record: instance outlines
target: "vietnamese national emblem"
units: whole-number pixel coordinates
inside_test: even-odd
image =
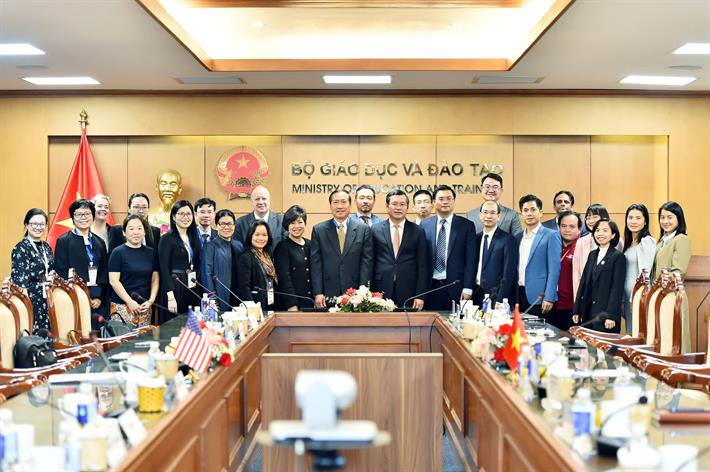
[[[219,158],[216,169],[216,174],[222,188],[229,193],[229,199],[249,197],[253,188],[259,185],[263,185],[264,181],[268,176],[268,165],[265,158],[262,153],[255,149],[243,146],[225,152]]]

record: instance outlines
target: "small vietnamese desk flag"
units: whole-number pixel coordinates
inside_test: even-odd
[[[102,184],[88,140],[84,123],[82,123],[82,133],[78,151],[66,185],[57,208],[56,213],[48,232],[47,241],[54,251],[56,242],[59,236],[74,228],[69,213],[69,206],[76,200],[81,198],[92,199],[95,195],[104,193]],[[110,211],[107,218],[107,224],[113,225],[114,221]]]
[[[522,346],[528,343],[524,327],[524,324],[520,315],[518,303],[515,307],[513,321],[510,333],[503,350],[503,357],[506,361],[510,369],[513,370],[517,368],[518,360]]]

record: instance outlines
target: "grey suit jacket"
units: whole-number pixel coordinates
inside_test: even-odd
[[[272,236],[271,247],[275,248],[278,243],[287,236],[286,232],[282,228],[283,215],[270,210],[267,224],[268,224]],[[256,219],[253,212],[251,212],[238,218],[236,222],[236,227],[235,238],[239,240],[245,247],[251,247],[251,245],[246,243],[245,239],[252,225]]]
[[[371,229],[361,221],[349,220],[347,226],[344,250],[341,255],[336,227],[332,218],[313,226],[311,244],[311,274],[312,286],[314,295],[324,294],[327,298],[342,295],[349,288],[357,288],[361,285],[367,285],[370,281],[372,276],[373,256],[373,246]]]
[[[519,217],[516,211],[510,208],[500,205],[501,210],[498,224],[498,228],[514,236],[518,233],[522,232],[522,229]],[[480,208],[476,208],[466,213],[466,218],[473,222],[476,228],[476,233],[481,233],[483,230],[483,226],[480,220]]]

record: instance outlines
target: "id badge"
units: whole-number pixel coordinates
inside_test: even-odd
[[[187,270],[186,272],[187,278],[187,282],[188,288],[192,289],[196,287],[196,277],[195,272],[191,270]]]
[[[98,268],[91,265],[88,269],[88,276],[89,280],[87,285],[90,286],[96,286],[97,284],[97,280]]]
[[[267,306],[273,305],[275,301],[273,282],[270,278],[267,281]]]
[[[48,284],[47,282],[43,282],[41,283],[42,289],[42,296],[45,300],[47,297],[47,290]]]

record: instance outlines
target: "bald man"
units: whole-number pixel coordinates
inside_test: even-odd
[[[239,218],[236,223],[236,230],[235,237],[246,247],[250,247],[249,243],[244,240],[254,222],[258,219],[267,222],[271,233],[272,239],[271,247],[274,248],[286,235],[282,228],[283,215],[270,210],[270,193],[266,187],[259,185],[253,189],[250,197],[253,209],[254,211]]]

